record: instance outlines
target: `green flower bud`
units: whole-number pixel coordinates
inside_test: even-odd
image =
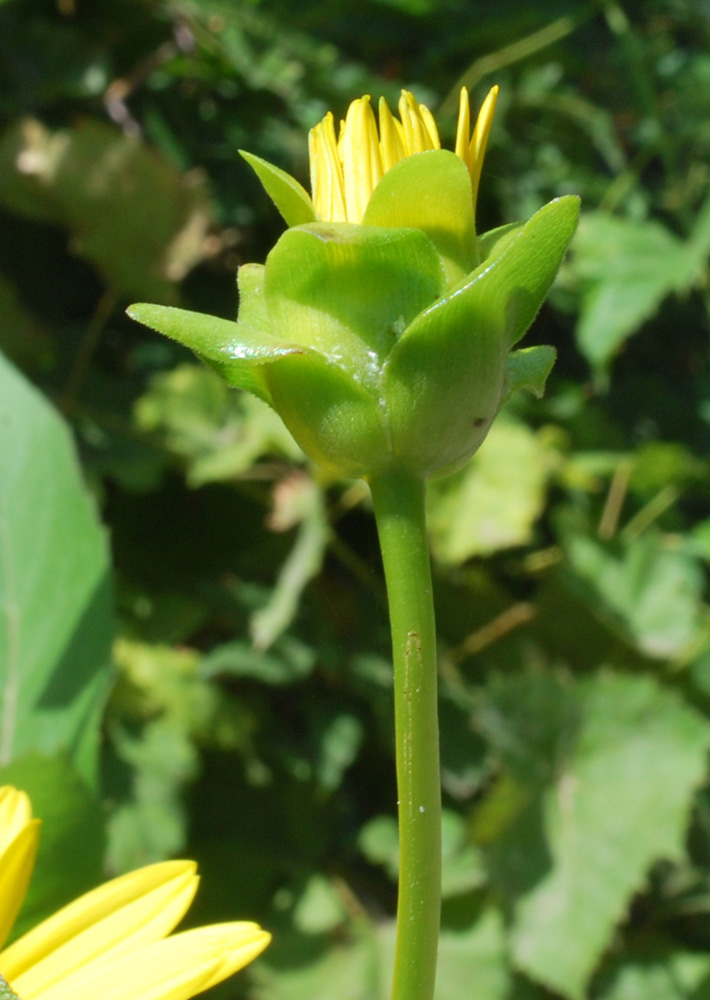
[[[144,304],[130,307],[131,317],[186,344],[221,372],[230,384],[251,391],[275,408],[307,456],[342,475],[367,478],[396,466],[421,477],[457,469],[478,449],[502,403],[519,387],[541,394],[555,355],[552,347],[510,352],[534,318],[553,281],[578,220],[578,199],[557,198],[525,223],[475,237],[474,208],[480,168],[497,89],[488,97],[470,140],[467,96],[462,101],[456,154],[441,150],[432,116],[409,95],[402,96],[399,123],[381,103],[379,134],[367,98],[352,104],[337,143],[330,115],[311,134],[313,201],[295,180],[262,160],[245,154],[290,226],[262,266],[247,265],[239,271],[240,315],[236,323],[171,308]]]

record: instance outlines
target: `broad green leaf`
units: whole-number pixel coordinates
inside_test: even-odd
[[[195,487],[211,482],[232,480],[249,469],[263,456],[283,456],[296,461],[302,460],[303,456],[278,416],[262,401],[246,393],[234,393],[217,373],[200,364],[184,364],[154,377],[148,390],[135,404],[134,415],[138,427],[160,441],[170,454],[185,463],[187,483]]]
[[[0,785],[10,784],[26,792],[31,799],[33,816],[41,820],[39,853],[24,904],[13,930],[14,939],[84,892],[94,888],[102,879],[104,837],[103,830],[104,813],[102,803],[89,789],[63,753],[52,757],[31,753],[0,769]]]
[[[686,244],[658,222],[620,219],[597,212],[585,214],[580,225],[571,266],[581,288],[581,313],[576,335],[580,349],[593,367],[604,370],[623,343],[654,315],[665,298],[672,292],[684,292],[698,279],[706,258],[704,241]]]
[[[286,172],[251,153],[240,149],[240,154],[255,172],[266,192],[275,204],[288,226],[295,226],[315,221],[315,212],[311,198],[299,182]]]
[[[459,281],[477,265],[471,182],[467,167],[459,157],[446,150],[430,150],[406,158],[386,173],[375,188],[368,203],[363,219],[365,225],[388,227],[413,227],[426,233],[446,263],[449,285]]]
[[[113,629],[107,542],[81,478],[70,431],[50,404],[0,355],[0,633],[0,766],[33,750],[49,754],[61,749],[68,753],[80,774],[92,783],[96,776],[99,719],[110,679],[110,647]]]
[[[282,935],[255,968],[253,974],[255,1000],[355,1000],[386,1000],[390,996],[394,951],[395,929],[394,921],[381,922],[377,927],[369,921],[354,921],[331,942],[316,941],[306,935],[287,937]],[[459,1000],[470,995],[474,987],[477,1000],[506,1000],[511,986],[511,978],[506,959],[506,944],[502,917],[493,907],[483,909],[474,921],[455,929],[443,928],[440,938],[436,986],[433,1000]],[[331,906],[331,921],[337,915],[332,899],[328,905],[323,898],[321,907]]]
[[[320,874],[314,874],[309,879],[302,894],[294,908],[293,918],[295,927],[303,933],[313,935],[331,932],[346,921],[347,911],[341,899],[330,880]]]
[[[510,996],[511,978],[503,917],[493,906],[484,909],[473,924],[458,930],[443,928],[441,933],[434,1000],[460,1000],[469,996],[475,996],[477,1000],[506,1000]]]
[[[187,346],[218,370],[230,384],[250,392],[271,403],[270,397],[260,365],[272,361],[277,357],[299,350],[294,345],[277,339],[268,333],[253,329],[244,323],[236,323],[207,314],[196,313],[173,307],[142,303],[131,305],[127,312],[131,318]]]
[[[535,524],[543,509],[548,481],[557,461],[557,453],[546,442],[543,434],[533,432],[523,425],[501,416],[493,425],[486,441],[467,466],[452,476],[433,480],[429,489],[428,516],[432,546],[437,559],[444,563],[456,565],[476,555],[485,555],[531,541]]]
[[[97,267],[108,287],[119,296],[166,300],[174,296],[174,286],[206,253],[206,236],[213,217],[203,182],[181,175],[154,151],[107,122],[85,119],[77,127],[51,131],[35,119],[26,119],[10,126],[0,139],[0,201],[8,210],[64,227],[70,232],[73,248]]]
[[[674,693],[649,677],[620,675],[607,670],[588,676],[574,691],[562,692],[572,711],[576,699],[579,718],[576,733],[569,731],[566,741],[559,742],[559,724],[555,721],[545,742],[546,715],[538,716],[536,742],[526,743],[526,730],[513,728],[502,748],[515,747],[514,767],[534,771],[538,761],[538,793],[490,849],[492,877],[504,894],[511,916],[511,953],[514,964],[536,981],[572,1000],[585,996],[587,984],[632,898],[643,886],[653,862],[683,858],[694,791],[704,779],[710,732],[709,724]]]
[[[685,650],[692,648],[702,626],[702,608],[700,601],[704,584],[703,572],[695,560],[687,554],[664,546],[662,540],[651,534],[636,539],[618,553],[580,534],[570,540],[568,550],[573,568],[590,590],[590,603],[608,624],[641,650],[645,655],[661,659],[682,655]]]
[[[380,364],[410,321],[434,301],[444,288],[444,279],[439,258],[432,243],[422,232],[411,229],[388,229],[344,223],[316,223],[285,232],[267,258],[265,291],[268,313],[274,334],[319,351],[338,363],[365,384],[378,385]]]
[[[387,1000],[389,985],[385,986],[385,975],[379,963],[380,944],[373,927],[363,921],[345,940],[327,941],[320,939],[311,941],[304,935],[279,935],[278,948],[272,947],[252,972],[254,1000],[331,1000],[336,997],[340,1000]]]
[[[288,636],[281,636],[268,651],[257,650],[250,641],[236,640],[219,645],[201,660],[200,675],[206,679],[217,677],[241,677],[252,678],[263,684],[278,686],[295,684],[305,679],[313,670],[315,663],[315,653],[311,648]]]
[[[695,952],[673,947],[672,943],[651,939],[644,950],[633,949],[615,962],[613,970],[604,974],[604,984],[597,994],[601,1000],[687,1000],[691,998],[703,1000],[707,997],[710,978],[710,956],[705,952]]]

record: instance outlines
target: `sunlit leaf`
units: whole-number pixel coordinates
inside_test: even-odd
[[[67,752],[82,776],[93,782],[97,767],[99,718],[111,676],[109,664],[112,624],[107,542],[81,478],[74,446],[67,426],[49,403],[0,356],[0,549],[0,765],[34,750],[49,754],[61,749]]]

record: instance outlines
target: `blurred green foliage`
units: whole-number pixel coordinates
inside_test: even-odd
[[[155,859],[182,853],[198,859],[204,876],[192,920],[253,917],[273,930],[276,941],[255,968],[218,989],[223,998],[372,1000],[387,996],[397,869],[388,624],[367,488],[328,478],[308,465],[267,407],[226,388],[185,351],[128,321],[122,310],[136,296],[234,317],[236,266],[264,259],[282,224],[237,151],[244,147],[307,181],[306,129],[365,91],[395,101],[402,85],[430,104],[450,137],[459,85],[470,84],[477,101],[494,81],[502,90],[480,193],[479,230],[526,217],[553,195],[580,193],[585,215],[562,275],[527,342],[555,343],[560,356],[543,402],[515,398],[470,466],[431,489],[430,514],[439,620],[445,863],[439,1000],[682,1000],[710,997],[710,608],[710,354],[708,338],[710,219],[710,5],[704,0],[643,0],[490,5],[470,0],[334,0],[294,5],[283,0],[6,0],[0,6],[0,347],[10,361],[0,367],[0,779],[27,786],[44,821],[44,846],[24,925],[99,878]],[[111,616],[105,531],[111,546],[115,615]],[[115,626],[113,687],[106,652]]]

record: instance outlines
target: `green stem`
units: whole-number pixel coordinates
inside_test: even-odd
[[[388,471],[370,482],[385,572],[393,645],[396,753],[400,847],[397,934],[392,1000],[432,1000],[434,989],[440,918],[441,882],[441,806],[437,696],[436,641],[430,564],[427,545],[424,502],[426,486],[420,479],[402,471]]]

